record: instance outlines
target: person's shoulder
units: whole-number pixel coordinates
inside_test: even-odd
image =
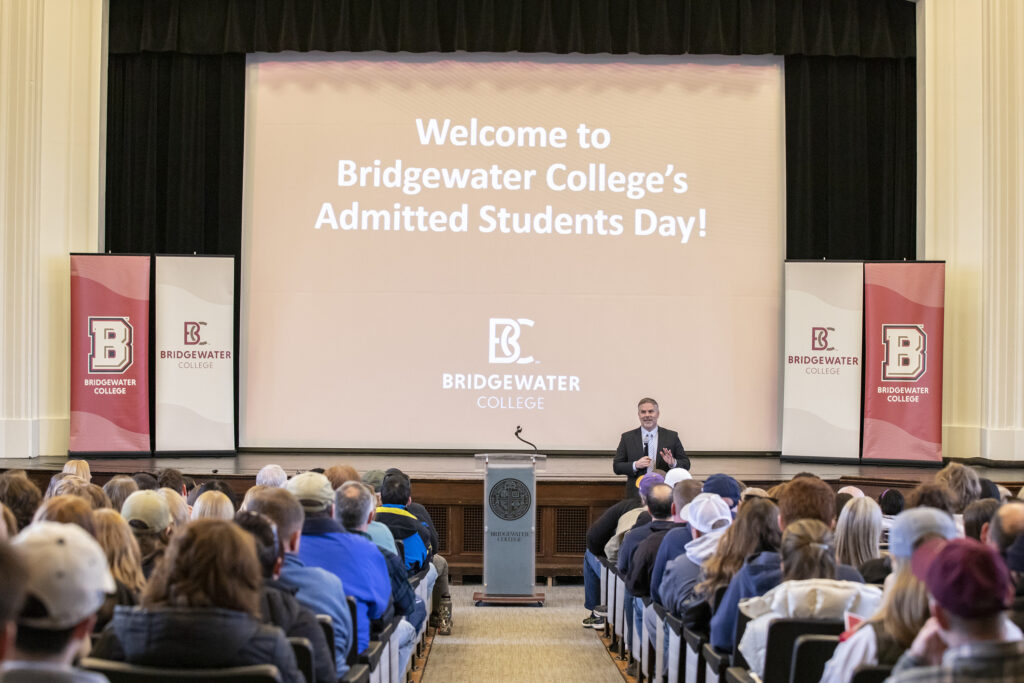
[[[924,682],[943,683],[947,681],[951,682],[955,680],[952,670],[939,665],[940,666],[930,666],[914,667],[898,672],[888,679],[886,683],[911,683]]]
[[[626,431],[621,434],[621,438],[624,439],[633,435],[639,435],[641,430],[639,426]]]

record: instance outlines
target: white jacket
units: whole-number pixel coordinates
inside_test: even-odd
[[[845,612],[851,612],[865,617],[874,613],[881,603],[882,591],[876,586],[856,582],[826,579],[810,579],[798,581],[786,581],[761,596],[747,599],[739,602],[739,609],[750,618],[739,646],[740,651],[753,671],[763,678],[764,672],[768,630],[771,622],[780,618],[825,619],[843,619]]]

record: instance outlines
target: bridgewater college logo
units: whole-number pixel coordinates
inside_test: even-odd
[[[200,334],[202,326],[206,326],[207,322],[200,322],[184,321],[184,345],[204,345],[208,343],[202,340]]]
[[[88,317],[88,331],[90,338],[90,351],[88,357],[88,373],[109,373],[122,374],[131,367],[133,360],[133,329],[127,317],[96,317]]]
[[[829,345],[828,337],[830,332],[834,332],[836,328],[830,327],[818,327],[816,326],[811,328],[811,351],[833,351],[835,347]]]
[[[489,318],[489,334],[488,357],[489,363],[496,364],[508,364],[512,363],[523,364],[533,363],[535,359],[531,356],[522,356],[519,340],[523,326],[534,327],[534,321],[523,318],[514,319],[508,318]]]
[[[506,521],[514,521],[523,517],[529,510],[532,498],[528,487],[516,478],[506,478],[499,481],[492,487],[488,497],[491,510],[499,519]]]
[[[885,350],[881,375],[882,381],[906,381],[915,382],[925,375],[926,369],[927,336],[921,324],[884,324],[882,328],[882,340]]]

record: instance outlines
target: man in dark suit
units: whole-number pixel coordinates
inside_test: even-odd
[[[666,471],[677,466],[689,470],[690,464],[677,432],[664,428],[659,428],[657,422],[660,413],[657,402],[651,398],[642,398],[638,404],[638,414],[641,424],[638,428],[622,434],[613,463],[613,472],[627,476],[626,491],[627,496],[637,496],[636,479],[648,471],[658,469]]]

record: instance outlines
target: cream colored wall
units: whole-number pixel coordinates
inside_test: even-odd
[[[918,62],[921,139],[919,233],[924,235],[924,258],[947,261],[946,320],[944,372],[944,455],[952,457],[1024,462],[1024,4],[1018,0],[918,0]]]
[[[100,247],[102,199],[101,163],[105,61],[105,0],[0,0],[0,253],[0,300],[4,309],[0,324],[0,457],[20,457],[66,453],[68,440],[69,308],[69,251],[95,251]]]

